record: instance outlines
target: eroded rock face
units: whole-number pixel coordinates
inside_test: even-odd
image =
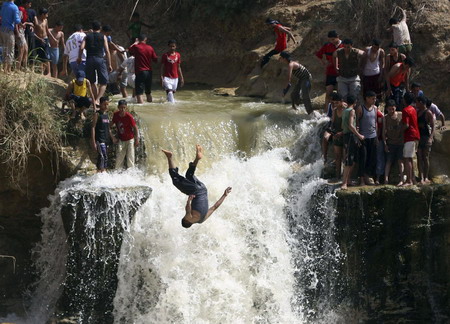
[[[419,188],[399,189],[391,186],[378,189],[363,189],[350,192],[337,192],[337,236],[341,249],[346,254],[342,267],[342,280],[345,284],[343,301],[349,303],[351,309],[364,314],[365,318],[381,322],[396,322],[400,320],[408,320],[426,323],[441,323],[448,322],[450,318],[450,293],[449,289],[450,273],[450,185],[436,185]]]

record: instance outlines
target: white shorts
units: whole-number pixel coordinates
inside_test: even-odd
[[[404,143],[403,152],[403,158],[412,158],[414,157],[416,153],[416,149],[417,145],[416,146],[416,141],[410,141]]]
[[[175,92],[177,88],[178,82],[178,78],[174,78],[164,77],[163,80],[163,86],[165,90],[171,90]]]
[[[134,73],[128,73],[126,78],[128,86],[134,89],[135,87],[135,79],[136,77]]]

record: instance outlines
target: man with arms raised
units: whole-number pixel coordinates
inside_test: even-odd
[[[208,195],[206,186],[194,175],[196,167],[199,161],[203,156],[203,150],[201,146],[197,144],[196,147],[196,156],[193,162],[190,163],[185,177],[178,174],[178,170],[172,160],[172,152],[166,150],[162,150],[167,157],[169,168],[169,173],[172,179],[173,184],[183,193],[189,196],[186,206],[186,213],[182,220],[182,226],[188,228],[195,223],[202,223],[220,206],[231,191],[231,187],[226,188],[222,196],[212,207],[208,208]]]

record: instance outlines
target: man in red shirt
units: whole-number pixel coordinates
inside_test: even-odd
[[[181,68],[181,56],[176,50],[176,40],[171,40],[168,42],[169,50],[167,53],[163,54],[161,61],[161,77],[162,87],[166,90],[168,102],[175,103],[174,94],[176,91],[178,85],[178,81],[180,81],[180,87],[182,87],[184,83],[184,80]]]
[[[296,43],[295,39],[289,28],[282,25],[279,21],[270,18],[266,18],[266,23],[268,26],[273,27],[274,32],[276,36],[276,43],[275,48],[265,55],[262,60],[260,64],[261,68],[269,62],[271,57],[284,51],[287,47],[287,42],[291,39]]]
[[[136,93],[137,103],[143,103],[143,99],[142,97],[144,90],[147,98],[147,102],[152,102],[151,90],[152,82],[152,61],[156,63],[157,61],[157,57],[153,47],[147,44],[147,36],[143,34],[138,37],[138,42],[132,45],[129,49],[130,55],[135,57],[135,89]]]
[[[126,100],[119,100],[118,105],[119,110],[114,113],[112,121],[116,126],[119,139],[116,155],[116,161],[115,168],[118,169],[123,167],[124,161],[127,157],[127,167],[129,168],[134,167],[135,161],[135,149],[139,144],[139,135],[138,128],[135,121],[133,117],[130,113],[126,111],[127,105]]]
[[[333,63],[333,53],[338,49],[344,47],[339,37],[338,33],[334,30],[328,32],[328,38],[329,42],[325,43],[320,50],[316,52],[316,56],[326,68],[326,79],[325,84],[326,88],[325,111],[326,114],[330,100],[331,93],[335,90],[337,83],[337,78],[338,74],[335,67]],[[343,98],[344,100],[347,98]]]
[[[403,186],[410,186],[415,183],[413,168],[413,158],[416,152],[417,141],[419,141],[420,137],[417,118],[417,113],[414,107],[411,105],[414,101],[414,95],[408,92],[404,96],[404,100],[406,107],[402,111],[402,126],[404,130],[404,139],[403,158],[405,169],[406,176],[406,180]]]

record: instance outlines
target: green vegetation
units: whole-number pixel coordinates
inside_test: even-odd
[[[63,126],[62,122],[52,107],[55,96],[53,90],[44,78],[33,73],[19,74],[8,77],[1,77],[0,82],[0,165],[7,168],[7,173],[12,185],[20,189],[20,184],[24,177],[30,155],[46,151],[51,152],[59,152],[62,144]]]

